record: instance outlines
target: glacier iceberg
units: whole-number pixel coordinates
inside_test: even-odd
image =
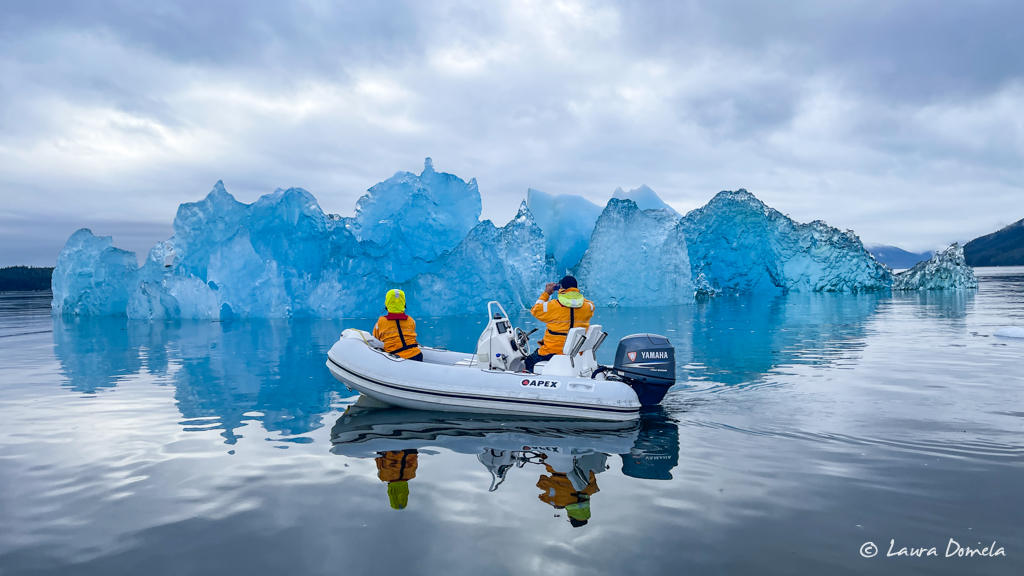
[[[426,158],[424,171],[418,176],[408,172],[398,172],[391,178],[374,186],[357,202],[355,218],[345,224],[369,255],[386,262],[389,279],[398,282],[404,282],[422,271],[425,263],[434,262],[444,253],[455,248],[478,223],[482,208],[481,199],[475,178],[467,182],[451,174],[435,172],[431,158]]]
[[[599,218],[588,249],[576,270],[582,291],[598,304],[638,306],[678,304],[699,296],[753,292],[855,292],[885,290],[892,284],[892,272],[874,259],[852,232],[842,232],[819,221],[800,225],[759,201],[743,189],[718,193],[705,207],[692,211],[681,219],[669,209],[642,210],[634,201],[612,199]]]
[[[559,270],[563,271],[575,267],[587,249],[597,220],[602,212],[602,208],[580,196],[564,194],[555,196],[530,188],[527,193],[527,204],[545,237],[547,253],[554,256]]]
[[[391,287],[406,290],[411,314],[442,315],[481,312],[492,299],[512,309],[529,307],[544,286],[572,267],[585,294],[602,306],[655,306],[692,302],[695,295],[782,291],[859,291],[973,288],[978,285],[957,246],[899,276],[875,260],[851,231],[842,232],[819,221],[801,225],[760,202],[745,190],[718,193],[706,206],[681,217],[669,208],[644,208],[632,199],[613,199],[589,221],[595,206],[578,197],[552,196],[532,190],[514,218],[502,228],[479,218],[482,203],[476,183],[435,171],[429,158],[421,175],[402,172],[372,187],[359,201],[353,218],[325,214],[311,194],[299,188],[279,189],[249,205],[236,201],[219,181],[201,201],[182,204],[175,215],[173,237],[154,246],[140,267],[133,253],[114,248],[110,237],[96,237],[86,228],[73,234],[62,251],[52,279],[54,313],[72,315],[125,315],[133,319],[184,318],[366,317],[380,312],[382,294]],[[657,196],[648,188],[630,192],[650,205]]]
[[[775,291],[822,292],[862,292],[888,289],[892,281],[892,273],[887,267],[876,261],[853,232],[838,230],[820,221],[802,225],[764,204],[744,189],[720,192],[706,206],[692,211],[682,218],[681,227],[686,238],[692,273],[700,290],[708,294]]]
[[[669,210],[678,217],[680,215],[673,208],[666,203],[650,188],[644,184],[638,188],[625,192],[621,187],[616,189],[613,194],[612,198],[623,200],[633,200],[641,210],[662,209]]]
[[[97,237],[88,229],[83,228],[73,233],[60,253],[51,281],[53,294],[52,309],[56,314],[79,315],[115,315],[124,313],[128,298],[134,288],[138,263],[134,253],[113,247],[112,237]]]
[[[964,249],[957,242],[943,251],[937,253],[929,260],[920,262],[911,268],[895,275],[892,286],[893,290],[901,291],[914,290],[951,290],[974,289],[978,288],[978,282],[971,267],[966,264]]]
[[[488,220],[479,223],[455,249],[452,253],[443,257],[438,271],[419,275],[403,287],[410,302],[432,315],[449,315],[483,310],[487,301],[496,300],[519,309],[531,307],[545,283],[559,277],[554,259],[545,253],[545,239],[524,201],[515,218],[503,228],[497,228]]]
[[[599,306],[662,306],[692,302],[694,293],[686,240],[677,213],[667,209],[641,210],[634,201],[612,198],[597,221],[587,252],[575,271],[582,292]]]
[[[435,172],[428,158],[423,174],[400,173],[372,188],[360,201],[354,219],[325,215],[312,195],[299,188],[279,189],[249,205],[236,201],[219,181],[204,200],[180,205],[174,224],[175,236],[156,245],[140,268],[132,254],[112,247],[111,238],[97,238],[85,229],[70,238],[54,276],[54,310],[58,313],[89,315],[123,315],[138,319],[182,317],[220,319],[243,318],[368,316],[379,312],[383,291],[394,286],[408,291],[410,313],[436,315],[482,311],[491,298],[516,309],[533,303],[544,282],[558,276],[553,258],[547,255],[543,233],[524,202],[515,218],[501,229],[489,221],[479,222],[480,198],[475,182]]]
[[[604,209],[581,196],[568,194],[552,195],[532,188],[527,191],[527,204],[544,234],[548,253],[553,255],[560,270],[570,270],[578,265],[589,245],[598,219]],[[656,193],[645,185],[625,193],[620,187],[613,192],[613,199],[630,200],[636,203],[641,210],[658,209],[669,210],[678,220],[679,214],[658,197]]]

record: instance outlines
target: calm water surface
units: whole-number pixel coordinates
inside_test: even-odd
[[[0,574],[685,574],[1024,574],[1024,341],[992,336],[1002,326],[1024,326],[1024,268],[977,269],[982,288],[968,294],[816,295],[723,298],[676,308],[599,310],[598,320],[611,335],[598,358],[609,364],[618,338],[637,332],[665,333],[677,348],[680,382],[659,409],[635,424],[612,425],[361,409],[324,366],[326,352],[344,327],[368,327],[373,320],[139,323],[120,319],[61,320],[50,317],[48,295],[0,294]],[[423,343],[470,350],[485,320],[469,316],[418,320]],[[951,538],[962,547],[1002,547],[1005,557],[945,557]],[[892,550],[935,547],[939,557],[886,556]],[[881,550],[870,559],[859,552],[868,541]]]

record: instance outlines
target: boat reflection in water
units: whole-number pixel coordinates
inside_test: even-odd
[[[331,431],[332,453],[351,457],[376,459],[379,480],[386,483],[392,509],[404,509],[408,503],[409,491],[408,481],[415,478],[421,449],[437,446],[460,454],[473,455],[491,474],[490,491],[496,491],[514,468],[537,467],[539,499],[558,510],[564,510],[573,527],[585,526],[591,518],[590,499],[600,491],[596,477],[611,468],[609,460],[615,454],[621,455],[623,475],[650,480],[671,480],[671,469],[678,464],[679,439],[677,427],[660,406],[642,413],[639,420],[620,422],[437,412],[377,407],[361,398],[338,419]]]

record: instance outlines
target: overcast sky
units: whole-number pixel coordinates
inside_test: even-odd
[[[349,214],[365,189],[401,170],[419,172],[427,155],[439,170],[479,180],[484,216],[504,225],[530,186],[551,193],[578,193],[603,206],[616,187],[650,186],[681,213],[705,204],[718,190],[746,188],[772,206],[800,221],[820,220],[856,231],[866,243],[885,243],[919,251],[985,234],[1024,216],[1024,2],[791,1],[480,2],[178,1],[4,1],[0,11],[0,264],[52,265],[66,238],[79,226],[114,235],[115,245],[142,252],[169,235],[177,204],[201,199],[219,179],[239,199],[248,203],[278,187],[299,186],[316,195],[324,211]]]

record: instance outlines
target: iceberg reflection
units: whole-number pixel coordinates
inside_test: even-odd
[[[243,425],[243,420],[259,420],[267,431],[296,437],[322,426],[322,416],[330,411],[331,401],[355,395],[323,369],[323,359],[340,332],[340,323],[323,321],[177,322],[138,322],[112,318],[95,318],[77,321],[54,317],[55,351],[70,389],[89,394],[115,386],[128,376],[145,375],[162,385],[172,385],[178,409],[185,420],[197,419],[216,424],[229,445],[237,441],[235,430]]]

